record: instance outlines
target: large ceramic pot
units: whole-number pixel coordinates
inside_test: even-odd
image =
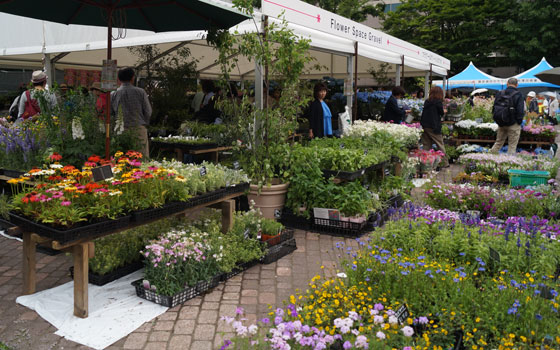
[[[264,185],[259,192],[258,186],[254,185],[250,185],[250,189],[247,200],[255,202],[255,207],[259,208],[265,218],[277,219],[279,214],[284,206],[285,202],[285,199],[289,183],[282,183],[278,180],[273,180],[271,186]]]

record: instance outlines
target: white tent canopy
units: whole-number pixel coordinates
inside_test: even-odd
[[[59,24],[0,13],[0,20],[5,28],[11,28],[0,33],[0,68],[28,68],[39,69],[44,66],[46,56],[58,69],[75,68],[100,68],[103,60],[106,56],[106,29],[101,27]],[[156,44],[163,53],[171,53],[178,47],[188,47],[196,60],[200,78],[216,78],[220,73],[219,66],[215,64],[218,52],[205,41],[206,32],[200,31],[154,33],[136,30],[126,30],[126,38],[113,41],[113,50],[112,57],[117,60],[119,66],[139,66],[138,58],[128,50],[129,46]],[[354,55],[354,41],[290,22],[289,27],[299,36],[311,39],[312,50],[308,53],[317,59],[314,63],[327,68],[322,70],[310,69],[303,78],[320,78],[328,75],[335,78],[348,78],[347,57]],[[360,43],[358,47],[358,77],[370,77],[369,68],[379,68],[383,62],[393,63],[388,67],[388,74],[396,74],[404,57],[404,76],[424,76],[431,68],[433,73],[445,76],[450,62],[444,59],[442,66],[430,63],[429,55],[438,56],[430,52],[425,59],[414,58]],[[238,72],[233,72],[232,79],[250,79],[254,78],[255,64],[246,59],[240,59]],[[261,29],[260,14],[253,19],[242,23],[238,26],[239,30],[257,31]],[[277,20],[271,18],[268,22]]]

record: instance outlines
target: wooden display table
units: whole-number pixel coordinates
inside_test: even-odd
[[[88,282],[89,264],[88,260],[94,256],[94,239],[131,229],[163,219],[165,217],[161,217],[156,219],[137,224],[133,223],[124,228],[102,233],[94,236],[65,243],[60,243],[50,238],[43,237],[35,233],[24,230],[19,227],[13,227],[8,230],[9,234],[13,235],[21,232],[23,236],[23,294],[26,295],[36,293],[36,244],[47,246],[53,249],[68,252],[73,255],[74,269],[74,315],[81,318],[87,318],[89,310],[88,307]],[[201,208],[208,207],[219,207],[222,211],[222,232],[227,232],[233,227],[233,216],[235,205],[233,198],[240,196],[242,192],[237,193],[225,194],[222,198],[189,208],[171,215],[183,215]]]
[[[193,155],[211,153],[212,155],[212,160],[214,163],[218,163],[219,157],[219,152],[231,150],[233,148],[230,146],[222,146],[220,147],[205,149],[189,150],[188,153]],[[182,160],[182,150],[180,156],[181,162]],[[177,156],[179,156],[179,154],[176,149]]]

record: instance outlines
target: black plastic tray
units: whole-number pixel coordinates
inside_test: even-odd
[[[329,219],[313,218],[313,223],[310,230],[318,233],[344,237],[349,237],[354,238],[359,237],[373,229],[371,222],[371,216],[375,214],[373,212],[368,216],[368,220],[361,223],[355,223]]]
[[[293,214],[291,211],[286,208],[283,208],[281,216],[280,221],[284,226],[296,229],[306,230],[310,229],[313,223],[313,218],[307,218]]]
[[[193,150],[210,149],[218,147],[218,144],[214,142],[205,143],[201,144],[192,144],[176,143],[157,141],[152,141],[151,140],[152,144],[157,145],[161,147],[176,148],[186,151]]]
[[[85,238],[93,238],[99,236],[104,233],[127,227],[129,225],[131,217],[127,216],[122,217],[112,220],[107,220],[91,224],[87,224],[64,230],[57,229],[28,219],[13,213],[10,213],[10,221],[16,225],[21,227],[25,230],[33,232],[45,237],[50,238],[61,243],[66,243]]]
[[[25,172],[14,170],[6,169],[2,169],[2,174],[5,176],[14,178],[18,178],[23,175],[25,174]]]
[[[136,223],[141,223],[168,216],[172,214],[177,213],[187,208],[187,202],[172,202],[164,204],[161,208],[153,208],[137,211],[132,213],[132,220]]]
[[[404,204],[404,200],[400,194],[396,194],[398,195],[393,196],[388,199],[387,203],[389,207],[400,207]]]
[[[177,293],[172,296],[167,296],[158,294],[154,291],[145,289],[143,285],[143,280],[141,279],[130,283],[135,287],[137,296],[146,300],[151,301],[157,304],[171,308],[181,304],[191,299],[192,299],[200,294],[197,289],[196,286],[192,287],[188,287]]]
[[[93,285],[102,286],[108,283],[112,282],[143,268],[144,264],[140,259],[139,261],[120,267],[108,273],[103,275],[99,275],[89,271],[88,276],[88,282]],[[71,277],[74,278],[74,266],[71,266],[69,269]]]
[[[296,240],[292,238],[279,244],[273,246],[268,249],[268,253],[261,259],[261,263],[265,264],[269,264],[275,262],[285,256],[291,253],[297,249]]]
[[[221,279],[221,275],[217,275],[215,276],[209,280],[203,281],[198,282],[195,287],[198,293],[201,294],[206,293],[206,292],[211,290],[216,287],[220,283]]]
[[[294,238],[294,230],[292,229],[285,229],[282,233],[269,239],[265,241],[263,241],[269,248],[281,244],[286,241]]]
[[[240,184],[232,185],[228,187],[225,188],[225,192],[228,194],[239,193],[243,193],[249,189],[250,188],[250,184],[248,183],[242,183]]]

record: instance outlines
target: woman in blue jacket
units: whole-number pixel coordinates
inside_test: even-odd
[[[324,83],[318,82],[314,88],[314,100],[311,104],[310,109],[310,125],[309,136],[310,138],[319,137],[332,136],[332,121],[331,123],[332,114],[328,106],[324,101],[327,91],[327,87]]]

